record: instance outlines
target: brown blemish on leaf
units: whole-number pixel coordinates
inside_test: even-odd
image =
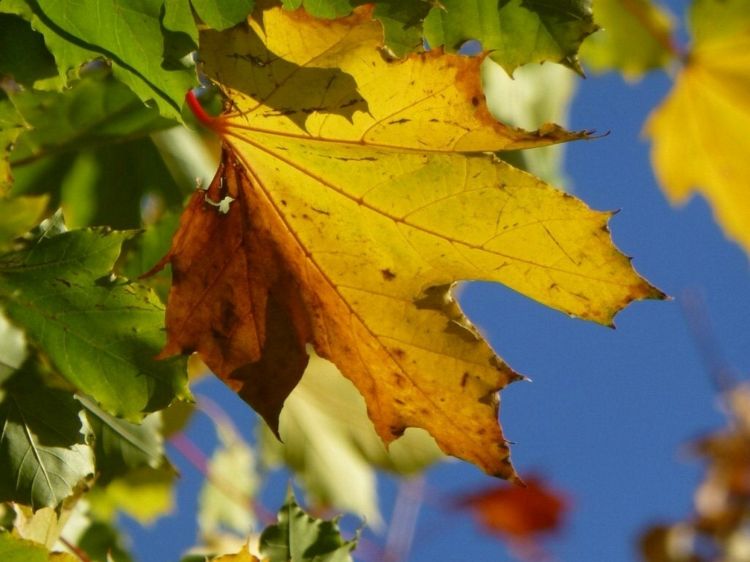
[[[395,279],[396,278],[396,274],[391,271],[390,269],[386,268],[387,269],[382,269],[381,272],[382,276],[385,281],[391,281]]]

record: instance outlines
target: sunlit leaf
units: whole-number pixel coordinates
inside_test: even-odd
[[[0,14],[0,28],[3,32],[0,36],[0,79],[12,79],[17,85],[33,86],[36,81],[55,76],[57,72],[54,60],[44,44],[43,36],[32,29],[30,23],[13,14]]]
[[[750,251],[750,231],[747,227],[747,218],[750,214],[750,166],[747,156],[746,130],[750,130],[750,0],[698,0],[693,4],[690,21],[694,42],[685,66],[678,75],[672,90],[665,101],[652,114],[645,130],[652,140],[652,162],[659,181],[672,203],[683,203],[695,190],[707,198],[726,233]]]
[[[12,96],[14,106],[31,129],[20,137],[11,156],[13,165],[19,166],[46,156],[98,147],[109,142],[121,142],[126,139],[138,138],[172,125],[170,121],[159,116],[158,112],[143,105],[128,88],[105,73],[94,73],[74,83],[72,87],[63,93],[32,91],[19,92]]]
[[[151,414],[137,424],[113,416],[104,411],[88,398],[80,397],[78,399],[84,407],[89,425],[94,436],[94,447],[99,483],[105,484],[116,476],[123,475],[135,468],[146,466],[156,468],[165,461],[162,440],[160,433],[161,422],[159,414]]]
[[[9,162],[10,155],[15,145],[16,140],[26,127],[24,120],[12,103],[7,99],[0,98],[0,197],[5,196],[10,189],[13,179]]]
[[[430,53],[398,62],[385,61],[378,50],[382,32],[365,10],[349,18],[323,22],[272,8],[263,13],[263,26],[202,35],[204,63],[232,97],[231,112],[214,122],[225,143],[224,161],[208,191],[197,191],[185,212],[169,256],[174,278],[166,320],[169,339],[163,354],[198,351],[209,366],[259,412],[275,431],[281,404],[299,380],[307,362],[306,342],[340,369],[364,395],[378,436],[390,443],[409,427],[426,428],[446,453],[473,462],[492,475],[514,478],[507,446],[497,421],[498,390],[520,377],[499,358],[462,313],[450,290],[456,280],[477,279],[497,281],[566,313],[610,325],[616,312],[633,300],[663,296],[633,272],[628,259],[613,247],[606,226],[611,213],[594,212],[577,200],[485,152],[542,145],[584,137],[550,125],[532,133],[502,125],[492,118],[480,94],[479,59]]]
[[[67,85],[69,80],[75,80],[82,66],[101,56],[96,52],[91,50],[84,45],[72,43],[62,30],[51,23],[41,12],[36,0],[3,0],[0,4],[0,12],[18,15],[29,22],[32,28],[43,36],[45,46],[54,58],[58,76],[47,80],[46,89],[60,89]]]
[[[594,0],[593,7],[596,23],[602,28],[586,39],[580,49],[581,59],[592,69],[597,72],[617,70],[629,78],[636,78],[649,70],[666,66],[674,59],[675,51],[671,36],[673,25],[670,14],[651,0]]]
[[[311,15],[317,18],[325,18],[329,19],[350,15],[354,1],[350,0],[281,0],[281,4],[285,9],[294,10],[302,7]]]
[[[39,9],[54,25],[82,44],[104,56],[115,60],[122,72],[119,76],[129,72],[132,81],[128,84],[141,83],[136,92],[143,99],[149,99],[155,102],[161,114],[172,119],[180,119],[180,110],[184,93],[195,84],[194,71],[182,65],[179,59],[190,52],[195,47],[186,34],[183,39],[163,33],[160,21],[163,0],[146,0],[136,3],[119,0],[80,0],[74,4],[64,0],[38,0]]]
[[[0,559],[4,562],[80,562],[77,558],[67,553],[51,553],[42,545],[35,542],[15,537],[9,533],[4,531],[0,531]]]
[[[290,489],[284,504],[278,514],[278,524],[265,528],[260,538],[260,554],[270,562],[303,562],[308,560],[318,562],[351,562],[351,553],[357,546],[357,537],[347,541],[341,537],[340,530],[336,521],[326,521],[313,518],[297,505],[294,496]]]
[[[580,71],[577,55],[578,48],[585,37],[594,32],[597,28],[593,21],[590,4],[587,0],[559,0],[552,2],[541,0],[510,0],[502,2],[495,0],[441,0],[430,12],[424,22],[424,35],[429,45],[434,48],[442,46],[454,52],[462,47],[468,40],[478,40],[485,51],[490,52],[489,56],[510,74],[517,67],[527,63],[547,61],[559,62],[576,70]]]
[[[248,15],[253,9],[256,0],[190,0],[193,7],[198,15],[206,24],[215,29],[222,30],[233,26],[245,20]]]
[[[13,522],[13,527],[14,531],[19,537],[39,543],[46,546],[49,549],[53,548],[59,538],[65,522],[65,516],[59,518],[56,509],[49,507],[45,507],[34,511],[30,507],[19,504],[14,504],[14,511],[16,516]]]
[[[0,301],[9,319],[47,354],[61,374],[76,387],[96,400],[108,412],[134,419],[164,407],[176,398],[188,396],[184,361],[157,361],[153,359],[162,342],[163,308],[156,296],[145,288],[121,278],[110,277],[113,265],[119,254],[121,244],[133,234],[99,229],[91,229],[70,232],[36,242],[29,248],[0,256]]]
[[[79,413],[80,406],[68,392],[48,387],[37,373],[28,364],[4,384],[2,401],[0,405],[0,424],[3,428],[0,442],[0,501],[16,501],[36,508],[47,507],[56,507],[73,492],[77,484],[94,473],[93,450],[87,445]]]
[[[48,201],[48,197],[44,196],[37,196],[35,197],[24,197],[4,198],[0,197],[0,216],[4,217],[0,225],[0,249],[3,249],[9,241],[27,232],[41,222],[42,216],[47,207]]]

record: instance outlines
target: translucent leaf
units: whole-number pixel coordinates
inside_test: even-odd
[[[159,413],[149,415],[137,424],[113,416],[104,411],[93,402],[85,397],[78,397],[85,410],[88,423],[94,436],[94,448],[99,479],[98,484],[104,485],[116,476],[126,474],[132,469],[146,466],[156,468],[165,462],[162,438],[160,433],[161,421]]]
[[[583,39],[596,30],[591,11],[590,2],[583,0],[559,0],[552,2],[541,0],[512,0],[501,2],[494,0],[441,0],[438,6],[432,8],[424,23],[424,34],[427,42],[433,49],[444,45],[447,50],[454,52],[458,50],[469,40],[479,41],[483,50],[510,74],[519,66],[533,62],[551,61],[563,64],[580,72],[577,54],[578,49]]]
[[[36,81],[55,76],[57,72],[54,60],[44,44],[43,36],[32,29],[29,23],[16,15],[0,13],[0,28],[3,32],[0,36],[0,78],[11,79],[17,84],[27,86],[33,86]]]
[[[117,75],[121,77],[126,73],[130,74],[133,82],[141,84],[135,91],[143,99],[150,99],[155,102],[161,114],[172,119],[180,119],[180,110],[185,92],[196,84],[193,69],[184,67],[178,60],[195,47],[186,35],[181,43],[173,43],[179,39],[162,32],[161,18],[162,0],[144,0],[137,3],[121,0],[82,0],[73,5],[66,0],[38,0],[38,6],[45,16],[60,29],[98,53],[116,61],[120,71]]]
[[[617,69],[629,78],[637,78],[650,69],[663,67],[670,63],[675,56],[675,49],[672,43],[671,33],[673,28],[672,17],[666,10],[650,0],[594,0],[593,6],[595,21],[602,28],[585,40],[580,50],[581,59],[593,70],[599,72]]]
[[[750,0],[698,0],[693,5],[690,18],[694,42],[685,66],[680,72],[670,93],[661,105],[652,112],[645,130],[652,140],[652,162],[658,179],[669,198],[675,203],[683,203],[695,190],[705,196],[713,208],[716,218],[729,236],[742,244],[750,252],[750,231],[747,227],[747,218],[750,214],[750,164],[747,158],[746,131],[750,129]]]
[[[11,98],[16,109],[31,129],[19,138],[12,154],[12,165],[19,166],[46,156],[101,146],[110,142],[121,142],[125,139],[136,138],[172,126],[172,122],[159,116],[158,112],[143,105],[129,89],[106,73],[95,73],[75,82],[65,93],[34,91],[25,91],[14,94]]]
[[[206,24],[215,29],[222,30],[233,26],[244,21],[253,9],[256,0],[191,0],[192,5],[198,15]]]
[[[357,538],[347,541],[342,538],[336,521],[326,521],[313,518],[298,506],[290,489],[285,503],[280,510],[278,516],[278,523],[266,528],[260,536],[260,554],[271,562],[351,562],[351,553],[357,545]]]
[[[542,146],[588,136],[548,124],[529,132],[500,123],[492,117],[481,94],[480,59],[431,52],[394,63],[381,57],[381,28],[363,9],[348,18],[322,22],[272,8],[263,12],[263,26],[252,20],[250,32],[241,28],[201,35],[205,65],[232,99],[225,114],[210,122],[224,142],[223,160],[212,184],[192,197],[168,255],[160,265],[171,264],[173,276],[166,323],[169,336],[163,355],[198,351],[205,363],[259,412],[275,431],[283,402],[300,379],[308,360],[307,343],[322,357],[330,359],[364,396],[377,434],[388,444],[410,427],[426,428],[445,453],[470,461],[492,475],[514,479],[507,443],[498,424],[498,391],[521,377],[499,358],[461,310],[452,293],[454,282],[471,279],[499,282],[559,311],[609,325],[618,311],[634,300],[664,296],[635,273],[628,258],[615,249],[606,226],[611,214],[593,211],[580,201],[503,162],[487,152]]]
[[[44,196],[37,196],[33,197],[24,197],[4,198],[0,197],[0,215],[4,218],[0,224],[0,249],[4,249],[11,240],[29,231],[40,222],[48,204],[48,197]]]
[[[79,562],[78,558],[66,553],[51,553],[42,545],[35,542],[15,537],[9,533],[0,530],[0,559],[4,562]]]
[[[30,248],[0,256],[0,299],[8,317],[17,326],[48,355],[59,371],[68,381],[97,401],[110,413],[136,419],[143,414],[163,408],[176,398],[188,396],[184,361],[157,361],[153,359],[162,343],[163,307],[155,295],[143,287],[119,278],[111,278],[111,269],[120,252],[121,243],[133,234],[99,229],[91,229],[70,232],[36,242]]]
[[[80,406],[68,392],[48,387],[28,365],[16,373],[3,387],[4,396],[0,405],[0,425],[4,427],[0,442],[0,500],[19,502],[37,508],[59,506],[64,499],[73,493],[75,487],[85,478],[94,475],[93,451],[87,444],[79,414]]]

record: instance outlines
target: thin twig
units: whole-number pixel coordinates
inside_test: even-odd
[[[697,290],[685,290],[680,301],[683,313],[701,359],[718,393],[724,395],[732,391],[739,382],[739,378],[734,370],[724,357],[711,324],[705,301]]]
[[[421,475],[410,479],[401,481],[391,519],[382,562],[401,562],[407,560],[414,538],[419,512],[424,498],[425,480]]]
[[[62,536],[58,538],[62,544],[73,554],[82,562],[92,562],[87,553],[77,546],[73,544],[63,537]]]

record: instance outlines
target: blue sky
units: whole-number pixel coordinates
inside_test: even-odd
[[[514,384],[502,393],[501,421],[509,439],[514,440],[513,459],[520,473],[539,472],[572,498],[572,509],[562,532],[547,547],[558,561],[624,562],[636,559],[636,536],[650,523],[680,519],[691,513],[693,492],[702,475],[701,465],[687,454],[688,442],[725,424],[712,383],[686,325],[679,301],[688,289],[702,294],[717,338],[728,362],[744,373],[750,368],[750,332],[745,328],[750,312],[748,257],[719,230],[706,203],[698,197],[680,209],[671,208],[654,181],[649,159],[649,146],[640,135],[645,118],[671,86],[668,76],[657,72],[637,83],[626,83],[617,75],[593,76],[579,84],[569,127],[611,132],[605,138],[568,145],[565,166],[576,194],[593,207],[601,210],[622,209],[610,224],[614,242],[634,259],[636,270],[674,298],[673,302],[636,302],[618,316],[616,330],[569,318],[496,285],[471,284],[461,297],[466,313],[483,330],[496,350],[516,369],[530,376],[534,382]],[[480,532],[468,516],[439,507],[444,498],[490,485],[493,481],[468,464],[457,462],[440,465],[427,473],[427,493],[412,549],[411,561],[513,560],[502,543]],[[145,532],[129,526],[141,562],[175,561],[192,539],[195,526],[195,495],[201,477],[177,455],[171,455],[182,472],[178,514]],[[200,391],[219,398],[251,439],[252,413],[218,383],[202,383]],[[190,430],[191,437],[209,452],[213,433],[207,422],[198,420]],[[269,509],[275,510],[282,502],[286,480],[281,476],[263,496]],[[389,517],[396,484],[386,476],[381,484],[384,517]],[[683,2],[669,2],[679,14]]]

